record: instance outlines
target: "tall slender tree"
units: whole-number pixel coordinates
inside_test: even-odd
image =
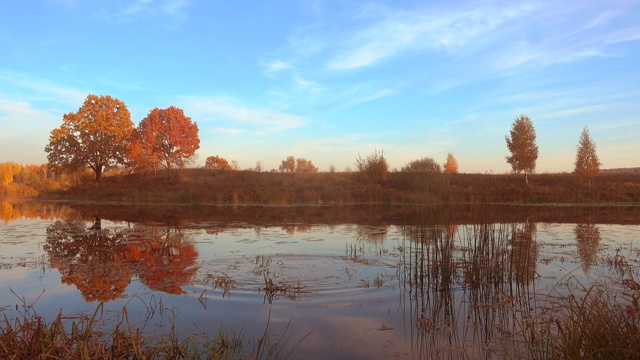
[[[125,159],[125,152],[134,126],[130,118],[130,114],[125,104],[120,100],[107,96],[99,96],[90,94],[76,113],[72,112],[64,115],[62,126],[51,131],[49,143],[45,148],[50,168],[55,171],[64,171],[71,172],[87,166],[94,171],[96,181],[100,180],[104,167],[123,163]]]
[[[527,175],[535,171],[536,163],[538,156],[538,147],[536,144],[536,134],[535,129],[531,120],[528,116],[521,114],[514,122],[509,136],[505,136],[507,146],[512,155],[506,157],[507,162],[511,164],[512,168],[515,173],[524,173],[527,185],[529,184]]]
[[[448,153],[446,161],[444,165],[444,172],[447,173],[457,173],[458,171],[458,163],[456,159],[452,153]]]
[[[601,163],[596,153],[596,147],[595,143],[591,138],[587,125],[583,129],[578,145],[577,150],[574,173],[579,177],[588,180],[590,185],[593,177],[599,173]]]

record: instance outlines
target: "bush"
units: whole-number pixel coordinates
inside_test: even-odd
[[[389,165],[386,159],[382,150],[380,151],[375,150],[374,152],[366,157],[363,157],[359,154],[356,160],[356,168],[360,174],[368,176],[377,178],[381,178],[385,176],[388,172]]]
[[[411,161],[404,166],[401,171],[404,172],[412,172],[433,173],[442,173],[441,165],[432,158],[425,157],[420,159]]]

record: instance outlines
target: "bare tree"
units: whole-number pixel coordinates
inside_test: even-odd
[[[600,162],[596,153],[596,147],[595,142],[591,139],[589,131],[587,126],[585,126],[582,132],[578,145],[575,163],[575,167],[574,171],[577,176],[584,179],[588,179],[590,185],[593,177],[599,173],[601,163]]]
[[[531,120],[528,116],[521,114],[514,122],[509,136],[505,137],[508,148],[512,155],[506,157],[507,162],[511,165],[514,172],[517,173],[523,172],[525,176],[525,182],[529,185],[527,174],[535,172],[536,162],[538,155],[538,148],[536,144],[536,134],[535,129]]]

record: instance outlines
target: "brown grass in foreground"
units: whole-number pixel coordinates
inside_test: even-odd
[[[319,204],[329,205],[363,203],[412,204],[462,204],[506,203],[513,204],[571,203],[640,203],[640,174],[600,174],[590,184],[580,181],[574,174],[536,174],[529,177],[530,186],[526,184],[522,176],[511,175],[398,173],[390,173],[382,178],[373,178],[354,173],[323,173],[309,174],[287,173],[267,173],[198,169],[184,169],[155,174],[136,174],[103,178],[100,183],[90,182],[62,191],[43,194],[44,197],[53,198],[126,202],[159,202],[217,204]]]
[[[640,359],[640,284],[631,276],[622,281],[623,291],[612,291],[611,284],[597,283],[588,287],[578,284],[577,295],[573,294],[566,296],[559,293],[553,294],[545,300],[540,299],[536,300],[540,313],[529,324],[525,323],[524,337],[526,353],[517,353],[516,358],[545,359]]]
[[[298,345],[305,337],[293,344],[289,344],[289,338],[284,334],[274,341],[268,334],[268,322],[262,337],[254,341],[255,344],[251,350],[246,348],[247,341],[239,334],[220,328],[216,337],[207,337],[203,335],[190,335],[183,339],[179,338],[174,329],[168,335],[146,338],[140,333],[140,328],[132,326],[129,322],[126,308],[122,309],[121,321],[110,331],[101,331],[95,327],[95,322],[103,308],[102,302],[97,308],[92,317],[76,317],[71,320],[60,312],[53,321],[48,322],[36,313],[31,306],[23,306],[24,311],[20,317],[10,319],[5,315],[0,324],[0,359],[171,359],[285,359],[290,358]]]

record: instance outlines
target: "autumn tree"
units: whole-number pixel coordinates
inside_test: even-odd
[[[208,169],[229,170],[233,169],[226,159],[223,158],[216,155],[216,156],[208,156],[205,162],[205,168]]]
[[[591,139],[588,127],[585,126],[582,132],[577,149],[574,172],[581,178],[588,179],[591,183],[591,178],[598,174],[601,164],[596,153],[596,147],[595,142]]]
[[[299,158],[297,159],[296,160],[296,167],[295,171],[301,173],[317,173],[318,169],[312,162],[311,160],[307,160],[304,158]]]
[[[72,112],[64,115],[62,126],[51,131],[48,144],[45,148],[50,168],[55,171],[72,172],[86,166],[92,169],[95,175],[95,180],[99,181],[105,167],[123,163],[125,158],[125,151],[134,126],[130,118],[130,114],[125,104],[120,100],[107,96],[89,95],[76,113]]]
[[[442,172],[440,164],[436,162],[433,158],[427,157],[411,161],[404,166],[401,170],[402,172],[406,172],[435,173],[440,173]]]
[[[197,123],[191,121],[191,118],[185,116],[183,110],[174,106],[170,106],[169,108],[165,109],[154,108],[140,123],[137,130],[135,140],[139,144],[140,150],[140,155],[144,161],[150,161],[153,165],[157,164],[162,166],[169,170],[173,167],[184,167],[185,163],[191,158],[199,147],[200,141],[198,135],[198,128]]]
[[[282,161],[280,166],[279,167],[279,171],[284,172],[294,172],[295,170],[295,158],[292,156],[288,156],[287,159]]]
[[[6,162],[4,163],[0,163],[0,185],[7,185],[13,182],[14,178],[14,175],[18,175],[22,170],[22,166],[14,162]]]
[[[528,116],[521,114],[514,122],[509,136],[505,136],[507,146],[512,155],[506,157],[507,162],[511,165],[514,172],[517,173],[523,172],[525,176],[525,180],[528,186],[528,179],[527,175],[535,171],[536,163],[538,156],[538,148],[536,144],[536,134],[535,129],[531,120]]]
[[[456,159],[452,153],[448,153],[446,161],[444,164],[444,172],[447,173],[451,174],[458,173],[458,163]]]

